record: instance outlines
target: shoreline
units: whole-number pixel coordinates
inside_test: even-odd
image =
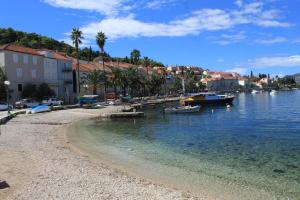
[[[98,110],[72,109],[33,115],[19,116],[13,119],[6,124],[1,126],[0,147],[0,157],[3,164],[0,165],[0,180],[6,181],[11,187],[0,191],[0,199],[93,199],[97,198],[106,199],[206,199],[208,198],[193,197],[190,193],[182,191],[138,177],[134,177],[123,171],[115,168],[100,160],[97,162],[75,147],[69,142],[67,136],[61,133],[73,124],[81,120],[95,117],[104,112],[111,112],[119,107],[111,107]]]

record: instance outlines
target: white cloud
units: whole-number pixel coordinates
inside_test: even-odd
[[[274,37],[276,38],[264,39],[255,40],[256,43],[265,44],[272,44],[283,43],[288,41],[287,38],[283,37]]]
[[[53,6],[58,7],[76,9],[94,11],[98,12],[105,15],[114,15],[119,14],[120,10],[124,10],[128,9],[128,5],[126,5],[126,1],[124,0],[74,0],[45,0],[43,1]]]
[[[242,75],[244,75],[248,72],[248,68],[241,67],[237,67],[235,68],[234,68],[226,70],[226,72],[234,72],[238,73]]]
[[[300,69],[300,55],[293,55],[291,56],[283,56],[271,57],[267,57],[257,58],[253,60],[249,60],[248,64],[256,68],[265,68],[284,67],[299,67]]]
[[[127,14],[124,18],[124,11],[128,11],[132,12],[137,3],[132,0],[75,0],[42,0],[45,2],[53,6],[76,9],[89,10],[98,12],[106,16],[104,19],[100,21],[87,24],[82,27],[81,28],[86,38],[94,38],[98,31],[104,31],[110,39],[114,39],[128,37],[148,37],[167,36],[172,37],[176,36],[197,35],[205,31],[211,31],[231,29],[240,25],[253,25],[265,27],[287,27],[291,24],[284,22],[278,21],[279,17],[279,11],[272,9],[264,9],[264,2],[254,2],[246,4],[241,1],[234,2],[238,5],[238,9],[205,9],[195,10],[185,17],[183,18],[166,22],[145,22],[136,18],[135,14]],[[138,2],[139,5],[142,4],[149,8],[158,8],[164,5],[168,5],[177,0],[152,0],[146,4],[144,1]],[[221,44],[226,45],[230,40],[234,42],[243,39],[243,35],[230,36],[223,34],[219,42]]]
[[[235,4],[239,7],[242,7],[243,5],[243,0],[235,0]]]
[[[242,30],[241,32],[234,34],[220,34],[222,35],[216,38],[212,38],[214,41],[214,43],[225,46],[226,45],[239,42],[245,39],[246,37],[244,32]]]
[[[158,9],[164,7],[164,6],[173,4],[178,0],[151,0],[153,1],[149,1],[147,2],[145,7],[147,8],[154,9]]]

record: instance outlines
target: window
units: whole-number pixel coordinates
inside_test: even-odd
[[[35,56],[33,56],[32,59],[34,65],[37,65],[37,57]]]
[[[14,63],[17,63],[18,61],[18,54],[13,54],[13,59]]]
[[[31,73],[33,79],[36,79],[37,73],[36,74],[36,69],[33,69]]]
[[[23,60],[24,64],[28,64],[28,55],[24,55],[23,58]]]
[[[16,70],[17,78],[22,78],[22,68],[17,68]]]
[[[18,84],[18,91],[21,92],[22,92],[23,86],[22,88],[22,84]]]

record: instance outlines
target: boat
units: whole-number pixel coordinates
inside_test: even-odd
[[[33,114],[38,113],[51,111],[50,107],[47,105],[37,105],[39,106],[34,106],[26,110],[26,114]]]
[[[188,97],[181,100],[181,104],[184,106],[188,106],[189,105],[193,106],[198,105],[223,105],[232,104],[233,100],[234,100],[234,96],[230,95],[217,95],[216,93],[212,93],[206,92],[207,93],[202,93],[192,94],[188,96]]]
[[[256,90],[252,90],[252,92],[250,93],[255,94],[260,93],[260,92]]]
[[[183,106],[168,108],[164,109],[164,113],[175,113],[173,114],[188,113],[199,112],[199,111],[201,107],[202,106],[196,105],[198,106]]]
[[[279,92],[278,91],[274,90],[271,90],[270,95],[275,95]]]

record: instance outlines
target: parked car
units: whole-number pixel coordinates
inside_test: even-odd
[[[13,106],[12,105],[8,105],[8,104],[4,102],[0,102],[0,111],[3,111],[8,110],[9,107],[11,111],[13,108]]]
[[[15,103],[15,107],[20,109],[23,108],[28,108],[30,107],[39,105],[40,103],[31,99],[23,99]]]
[[[46,105],[55,106],[62,105],[63,103],[63,101],[58,99],[59,98],[49,98],[48,100],[44,100],[43,99],[42,104]]]

